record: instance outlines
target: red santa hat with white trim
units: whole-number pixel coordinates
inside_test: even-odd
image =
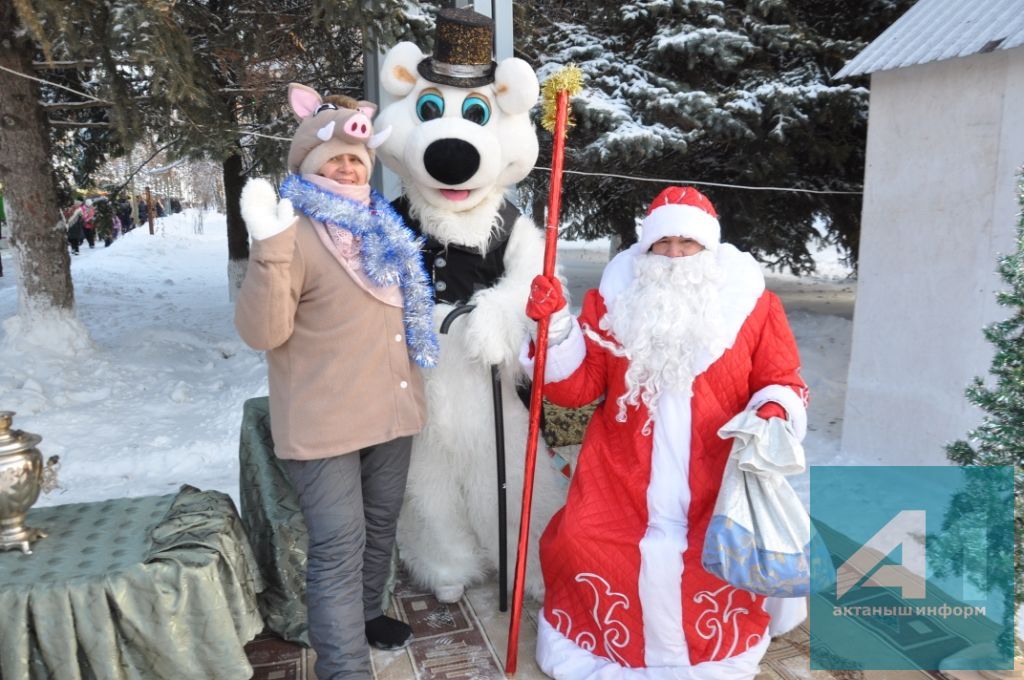
[[[652,202],[641,224],[641,229],[638,239],[639,251],[646,253],[655,242],[666,237],[677,236],[693,239],[709,250],[715,250],[720,242],[720,227],[717,213],[709,199],[699,191],[692,187],[669,187],[661,192]]]

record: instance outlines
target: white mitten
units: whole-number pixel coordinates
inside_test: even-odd
[[[241,213],[250,234],[254,240],[264,240],[282,232],[294,224],[297,219],[291,201],[283,198],[279,203],[274,188],[267,180],[256,178],[248,181],[242,191],[240,202]]]
[[[567,338],[570,333],[573,321],[573,317],[567,305],[552,313],[550,318],[548,332],[548,346],[553,346],[558,345]],[[530,324],[531,339],[536,340],[537,324]]]

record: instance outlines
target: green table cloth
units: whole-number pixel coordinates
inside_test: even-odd
[[[298,498],[282,462],[275,456],[270,427],[269,400],[266,396],[247,400],[244,404],[240,440],[240,506],[242,519],[263,576],[265,587],[259,596],[260,609],[268,629],[286,640],[309,646],[307,628],[307,610],[305,600],[308,535]]]
[[[0,552],[0,677],[10,680],[45,678],[121,680],[163,678],[249,679],[253,673],[242,647],[263,628],[256,597],[263,584],[232,500],[224,494],[185,486],[176,494],[31,509],[26,524],[49,531],[49,536],[35,543],[31,556],[16,552]]]

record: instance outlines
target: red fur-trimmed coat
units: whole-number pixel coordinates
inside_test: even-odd
[[[601,290],[587,293],[578,325],[564,342],[550,349],[544,393],[555,404],[578,407],[605,395],[588,428],[564,508],[553,517],[541,540],[540,553],[546,589],[538,655],[542,668],[556,677],[620,677],[616,668],[694,667],[735,657],[764,642],[769,621],[762,597],[732,587],[702,569],[701,551],[732,441],[719,438],[716,431],[739,412],[774,400],[786,409],[800,437],[805,429],[806,385],[800,377],[798,349],[777,296],[764,290],[763,279],[753,260],[733,248],[718,258],[727,272],[721,293],[727,326],[735,340],[719,357],[709,357],[693,383],[693,397],[663,393],[655,414],[653,433],[643,434],[647,408],[629,407],[625,423],[616,421],[618,397],[625,393],[626,358],[616,356],[580,331],[581,327],[616,345],[614,337],[598,328],[606,309],[603,294],[614,294],[622,289],[606,271]],[[724,666],[718,673],[659,677],[729,677]]]

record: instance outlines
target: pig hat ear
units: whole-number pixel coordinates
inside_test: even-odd
[[[314,113],[316,109],[323,101],[318,92],[304,85],[296,83],[290,83],[288,86],[288,102],[293,112],[300,121],[308,117]]]

